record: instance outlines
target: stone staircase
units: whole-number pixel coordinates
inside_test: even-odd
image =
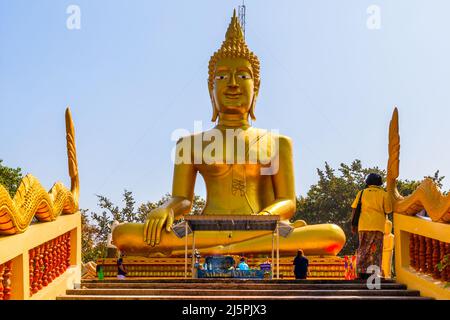
[[[327,280],[304,280],[300,281],[290,280],[250,280],[210,279],[206,280],[192,279],[167,279],[151,280],[129,279],[125,280],[83,280],[80,289],[67,290],[66,294],[58,297],[57,300],[206,300],[210,301],[215,300],[427,300],[431,298],[420,297],[420,291],[408,290],[405,285],[386,280],[382,280],[380,289],[368,289],[366,283],[361,281]]]

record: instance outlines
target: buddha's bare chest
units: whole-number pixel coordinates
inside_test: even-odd
[[[202,175],[205,180],[230,180],[234,179],[241,180],[257,179],[260,177],[262,165],[257,163],[255,164],[216,164],[207,164],[203,163],[203,164],[196,165],[198,172]]]
[[[273,160],[278,154],[278,145],[274,139],[269,135],[255,136],[243,136],[239,136],[234,139],[227,138],[222,141],[219,139],[214,139],[211,141],[203,141],[199,143],[194,143],[192,158],[194,162],[198,167],[202,173],[221,174],[229,170],[232,165],[245,166],[250,171],[255,168],[263,166],[270,166]]]

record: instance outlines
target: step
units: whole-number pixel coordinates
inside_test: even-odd
[[[277,279],[269,280],[245,279],[145,279],[129,278],[122,280],[117,279],[97,280],[82,280],[81,289],[67,290],[66,294],[58,297],[57,300],[433,300],[430,298],[420,297],[420,292],[416,290],[407,290],[407,287],[392,280],[381,280],[381,289],[369,290],[365,280],[293,280]]]
[[[57,300],[205,300],[209,301],[226,300],[257,300],[261,301],[274,300],[389,300],[393,301],[398,300],[433,300],[430,298],[411,296],[353,296],[349,295],[345,296],[242,296],[238,295],[234,296],[203,296],[185,295],[181,296],[167,295],[152,296],[146,295],[138,295],[134,296],[124,295],[113,295],[109,296],[91,295],[65,295],[57,297]]]
[[[420,292],[415,290],[370,290],[366,289],[358,290],[319,290],[315,289],[311,290],[241,290],[219,289],[76,289],[74,290],[67,290],[66,294],[78,296],[84,295],[117,296],[166,296],[170,295],[175,296],[255,296],[420,296]]]
[[[350,290],[367,289],[366,283],[293,283],[268,283],[264,282],[254,283],[160,283],[118,282],[100,282],[96,283],[82,282],[81,288],[92,289],[196,289],[224,289],[247,290],[303,290],[312,290],[316,289],[325,290],[333,290],[346,289]],[[388,290],[402,290],[406,289],[406,286],[402,284],[392,283],[381,283],[381,289]]]

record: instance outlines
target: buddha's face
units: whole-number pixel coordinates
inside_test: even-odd
[[[253,71],[250,62],[244,58],[224,58],[217,61],[214,79],[214,84],[213,95],[215,107],[219,112],[229,114],[247,114],[249,111],[253,102],[255,94],[254,86]]]

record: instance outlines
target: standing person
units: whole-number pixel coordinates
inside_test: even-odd
[[[295,278],[298,279],[306,279],[307,277],[309,260],[303,255],[303,250],[299,249],[297,255],[294,259],[293,261]]]
[[[358,193],[352,205],[352,213],[354,217],[359,202],[361,201],[361,210],[357,228],[352,226],[352,233],[358,232],[359,240],[359,246],[357,250],[357,268],[358,278],[363,279],[367,279],[370,275],[367,269],[371,266],[377,266],[381,271],[382,263],[383,242],[386,220],[386,215],[392,213],[392,202],[387,192],[382,187],[382,177],[378,174],[374,173],[370,173],[365,180],[366,186],[364,190]]]
[[[124,253],[121,253],[119,259],[117,261],[118,270],[117,273],[117,278],[120,279],[125,279],[127,272],[123,264],[123,261]]]

